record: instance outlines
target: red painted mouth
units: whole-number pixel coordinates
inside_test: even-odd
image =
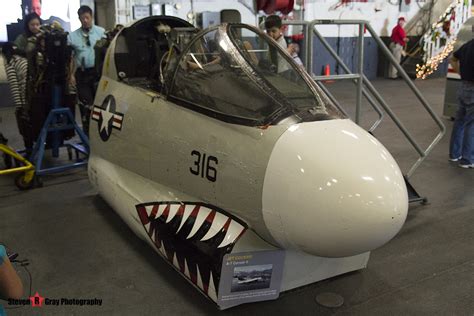
[[[160,254],[191,282],[213,300],[217,302],[217,291],[216,286],[220,278],[220,272],[223,256],[231,251],[238,238],[246,231],[248,226],[216,207],[200,203],[186,202],[182,203],[176,202],[157,202],[136,205],[136,209],[146,232]]]

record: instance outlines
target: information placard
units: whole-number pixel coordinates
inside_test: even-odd
[[[285,251],[281,250],[272,250],[270,251],[246,252],[228,254],[224,256],[219,285],[218,305],[222,309],[228,308],[245,303],[276,299],[279,295],[281,284],[283,270]]]

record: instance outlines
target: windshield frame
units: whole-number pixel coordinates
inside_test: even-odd
[[[259,29],[249,25],[241,23],[226,23],[212,27],[202,30],[195,35],[183,51],[178,54],[175,68],[171,70],[171,79],[168,86],[166,96],[167,99],[180,105],[214,118],[227,122],[250,126],[259,126],[276,125],[281,121],[293,115],[300,119],[297,114],[303,110],[290,102],[285,94],[281,92],[269,82],[264,76],[259,73],[248,59],[245,53],[240,48],[231,32],[232,28],[241,29],[246,29],[261,37],[278,52],[301,78],[309,89],[316,105],[311,108],[319,108],[326,112],[326,104],[329,100],[321,89],[313,81],[311,77],[305,70],[298,66],[288,53],[273,39]],[[217,31],[226,45],[226,52],[237,64],[245,74],[249,80],[255,84],[264,94],[271,98],[275,105],[276,110],[262,119],[254,119],[241,117],[212,110],[190,100],[181,98],[172,94],[178,72],[180,63],[192,49],[193,45],[207,34],[214,31]]]
[[[179,53],[175,67],[171,72],[171,79],[167,89],[166,98],[171,101],[179,105],[225,122],[251,126],[262,126],[273,125],[275,118],[286,114],[291,115],[291,104],[282,104],[281,100],[286,100],[283,95],[278,97],[272,93],[275,89],[267,83],[261,85],[256,76],[252,74],[253,70],[246,59],[244,59],[240,52],[232,41],[230,40],[227,29],[228,24],[226,23],[220,25],[211,27],[200,31],[196,34],[183,51]],[[257,88],[261,90],[266,95],[271,98],[274,103],[279,105],[277,109],[272,113],[268,115],[262,120],[246,118],[228,114],[209,109],[190,100],[186,100],[173,95],[173,90],[179,69],[179,65],[192,48],[195,43],[200,40],[209,32],[218,31],[226,43],[229,50],[227,52],[238,64],[245,73],[248,79],[255,84]]]
[[[296,72],[303,80],[316,100],[318,105],[325,108],[325,102],[322,100],[321,95],[323,93],[310,76],[302,67],[298,66],[290,54],[279,45],[277,41],[259,29],[253,26],[241,23],[231,23],[226,25],[226,33],[228,34],[228,38],[232,41],[233,45],[238,51],[240,55],[248,66],[253,68],[254,72],[253,76],[262,79],[266,81],[266,79],[256,71],[252,65],[252,62],[248,59],[247,54],[244,53],[236,42],[231,31],[232,28],[241,28],[249,30],[267,39],[268,44],[272,46],[272,48],[277,50],[280,54]],[[287,104],[294,110],[298,111],[298,109],[295,105],[288,101]],[[274,86],[268,83],[274,92],[280,92]],[[278,93],[282,96],[287,100],[287,96],[282,93]]]

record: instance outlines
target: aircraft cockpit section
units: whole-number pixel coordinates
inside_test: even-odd
[[[167,70],[174,74],[170,87],[168,97],[173,102],[227,122],[252,126],[275,125],[291,116],[295,116],[297,122],[312,121],[345,118],[311,79],[304,69],[299,66],[272,40],[255,28],[240,24],[226,24],[200,32],[180,57],[175,70]]]
[[[165,16],[156,16],[141,20],[122,30],[116,38],[113,53],[118,81],[136,87],[158,93],[171,102],[225,122],[248,126],[262,126],[275,125],[290,120],[294,123],[346,118],[311,78],[309,74],[292,59],[279,45],[258,29],[244,24],[225,24],[200,31],[187,22],[177,18]]]

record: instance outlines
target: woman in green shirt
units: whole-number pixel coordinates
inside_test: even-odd
[[[35,13],[31,13],[27,15],[26,15],[24,19],[24,28],[25,32],[21,34],[15,39],[14,43],[20,51],[25,52],[28,41],[28,38],[37,34],[40,32],[41,20],[39,16]]]

